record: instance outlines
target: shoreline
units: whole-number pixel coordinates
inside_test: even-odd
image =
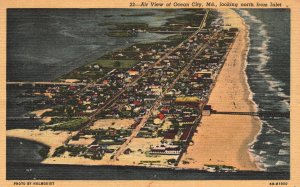
[[[245,55],[243,73],[244,71],[244,77],[248,92],[249,92],[248,99],[252,104],[252,105],[254,112],[258,112],[259,107],[258,106],[254,100],[253,98],[254,94],[250,87],[246,70],[247,70],[248,61],[247,60],[251,45],[250,43],[250,39],[249,26],[246,24],[244,19],[239,15],[242,18],[243,26],[244,24],[247,30],[247,36],[246,34],[247,43],[247,49]],[[257,141],[257,137],[261,134],[262,128],[262,123],[263,123],[259,117],[254,117],[257,118],[259,121],[259,130],[256,134],[252,140],[252,142],[248,143],[248,147],[247,151],[251,161],[256,165],[257,169],[261,171],[265,171],[265,169],[262,163],[258,163],[256,159],[255,160],[256,155],[251,150],[251,146]]]
[[[255,102],[253,98],[254,94],[253,91],[252,91],[248,81],[248,77],[246,72],[248,63],[247,59],[250,49],[250,39],[249,26],[246,24],[244,19],[239,15],[243,20],[243,24],[246,26],[247,30],[247,37],[246,35],[247,41],[247,50],[245,54],[244,69],[243,69],[245,81],[249,94],[248,98],[250,102],[251,102],[255,112],[257,112],[259,108],[257,104]],[[250,159],[256,165],[257,169],[261,171],[265,171],[265,169],[262,163],[258,163],[256,159],[255,160],[256,155],[250,150],[252,149],[251,146],[257,141],[257,137],[261,134],[262,129],[262,125],[263,123],[259,117],[255,117],[259,120],[259,126],[260,126],[259,130],[252,140],[252,142],[248,143],[248,147],[247,151]]]
[[[31,176],[36,173],[38,177],[33,179],[54,180],[58,180],[62,179],[59,173],[65,173],[64,180],[127,180],[201,180],[271,180],[290,180],[290,172],[273,172],[251,171],[240,171],[231,173],[219,172],[212,173],[207,171],[188,169],[178,170],[166,168],[151,168],[132,166],[111,166],[107,165],[95,166],[61,165],[46,164],[7,163],[7,168],[14,168],[13,173],[10,169],[6,176],[10,180],[28,180],[30,176],[22,171],[28,168],[32,168]],[[76,175],[75,171],[82,170],[82,175]],[[16,172],[20,172],[20,175],[16,175]],[[49,176],[49,172],[54,174]]]
[[[51,155],[53,154],[56,148],[64,144],[64,143],[69,137],[72,132],[68,132],[58,131],[56,132],[48,130],[44,131],[40,131],[37,129],[12,129],[6,131],[6,138],[15,138],[22,139],[35,142],[39,144],[42,144],[48,147],[49,147],[49,153],[47,154]]]
[[[44,147],[46,147],[50,149],[52,147],[50,145],[43,143],[45,142],[38,141],[31,139],[21,138],[14,136],[6,136],[6,139],[18,140],[22,141],[26,141],[34,143],[40,145]]]
[[[180,166],[188,168],[195,167],[203,168],[206,165],[212,164],[233,166],[240,170],[262,170],[255,161],[255,156],[249,151],[250,147],[256,140],[257,136],[261,130],[261,122],[259,118],[251,116],[231,115],[216,115],[212,114],[211,116],[202,116],[201,124],[197,129],[199,132],[193,136],[194,146],[189,146],[181,161]],[[218,78],[210,96],[208,104],[212,105],[213,109],[218,111],[241,112],[256,112],[258,109],[256,104],[253,100],[253,94],[248,83],[246,71],[247,63],[247,56],[250,44],[248,27],[245,23],[242,17],[232,10],[219,10],[223,15],[224,21],[240,30],[225,61],[224,65],[218,76]],[[190,162],[187,164],[182,163],[184,160]]]

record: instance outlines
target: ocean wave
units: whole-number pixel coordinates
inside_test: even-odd
[[[265,133],[268,134],[275,134],[274,130],[270,129]]]
[[[258,170],[265,171],[266,171],[265,163],[266,159],[265,157],[255,154],[251,154],[252,162],[253,160],[256,164],[256,166],[260,169]]]
[[[268,153],[265,151],[260,151],[259,155],[260,153],[260,155]]]
[[[265,164],[263,164],[265,168],[273,167],[275,165],[271,164],[263,163]]]
[[[289,165],[287,162],[283,161],[279,161],[281,160],[277,161],[275,165],[278,166],[284,166]]]
[[[282,134],[286,132],[283,132],[277,129],[273,126],[266,122],[265,125],[270,128],[267,132],[270,130],[270,131],[275,132],[279,133],[277,134]],[[269,133],[265,133],[267,134]],[[273,134],[274,134],[275,133],[273,133]]]
[[[280,149],[278,153],[278,155],[289,155],[290,154],[289,151],[290,150]]]
[[[265,142],[262,144],[268,145],[272,145],[274,143],[270,142]]]
[[[266,28],[266,25],[264,24],[260,24],[260,26],[258,28],[258,35],[263,37],[265,40],[262,41],[262,47],[268,47],[268,45],[270,41],[271,37],[270,37],[268,32]]]
[[[249,11],[245,10],[240,10],[241,15],[244,17],[249,17],[247,18],[251,19],[252,22],[257,23],[263,23],[261,21],[257,19],[257,17],[250,14]]]
[[[289,147],[290,145],[290,143],[286,142],[285,142],[281,144],[283,147]]]
[[[268,87],[270,91],[276,92],[276,94],[280,97],[286,99],[290,97],[283,92],[283,88],[286,84],[283,82],[274,78],[269,72],[270,70],[266,68],[266,66],[270,59],[269,45],[271,37],[269,35],[265,24],[261,24],[258,28],[258,35],[262,36],[263,39],[260,46],[251,47],[251,50],[256,50],[258,54],[252,55],[250,56],[253,58],[258,58],[259,61],[257,62],[258,66],[256,68],[261,75],[265,77],[264,78],[269,85]],[[283,108],[290,109],[289,102],[289,100],[283,100],[284,105]]]
[[[261,24],[257,29],[258,35],[262,37],[261,45],[257,46],[252,46],[250,50],[254,50],[258,52],[257,53],[247,57],[250,57],[253,61],[255,60],[256,62],[252,62],[250,63],[257,64],[256,69],[264,78],[269,85],[268,88],[271,92],[272,91],[282,98],[283,108],[290,110],[289,98],[290,97],[283,92],[283,88],[286,84],[283,82],[274,78],[269,72],[270,70],[266,68],[266,66],[270,59],[269,45],[271,37],[270,37],[265,24]],[[254,19],[250,18],[251,22],[252,21]],[[244,14],[244,15],[249,16],[248,14]],[[253,22],[256,23],[258,22]]]
[[[284,137],[279,140],[284,143],[289,143],[290,142],[289,138],[285,137]]]
[[[251,102],[254,106],[255,112],[257,112],[259,107],[256,102],[255,102],[253,98],[254,98],[254,93],[251,89],[249,84],[248,77],[246,71],[248,64],[249,64],[247,58],[245,58],[244,65],[243,74],[244,72],[244,77],[246,81],[247,88],[249,92],[248,100],[251,101]],[[250,47],[250,41],[249,43],[250,39],[249,32],[247,32],[247,36],[248,46],[246,52],[245,56],[246,55],[247,56],[249,55]],[[257,141],[257,137],[261,132],[261,128],[258,134],[255,138],[253,142],[249,143],[251,144],[255,144],[253,143]]]

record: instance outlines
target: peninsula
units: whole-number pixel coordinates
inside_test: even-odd
[[[36,129],[15,129],[7,130],[7,136],[37,141],[49,146],[49,152],[43,162],[48,164],[95,165],[113,165],[176,168],[190,168],[211,171],[235,172],[239,170],[259,170],[248,151],[249,144],[254,140],[260,129],[260,122],[257,118],[258,114],[252,101],[245,74],[246,58],[248,46],[248,29],[242,19],[235,11],[227,9],[214,10],[196,9],[193,13],[171,19],[162,27],[151,27],[145,24],[129,23],[117,24],[107,35],[113,37],[132,37],[147,32],[171,34],[166,40],[150,43],[139,43],[107,54],[100,58],[74,70],[58,78],[52,82],[7,82],[7,86],[18,87],[29,86],[26,92],[22,93],[20,97],[42,97],[31,102],[32,111],[27,117],[33,120],[41,120],[45,122]],[[248,115],[228,115],[241,112]]]

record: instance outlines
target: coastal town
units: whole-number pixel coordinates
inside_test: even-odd
[[[72,164],[72,158],[79,163],[87,163],[91,160],[100,165],[127,165],[153,167],[178,167],[178,165],[188,165],[192,160],[183,158],[189,148],[194,146],[193,136],[201,129],[201,120],[203,116],[209,116],[215,111],[213,106],[208,103],[211,93],[234,42],[239,34],[239,28],[224,23],[222,17],[212,10],[204,10],[198,9],[196,14],[181,24],[170,24],[163,30],[152,32],[160,32],[175,33],[166,40],[152,43],[137,43],[126,48],[111,52],[96,60],[78,68],[64,75],[52,82],[29,83],[15,82],[8,82],[7,86],[18,87],[29,87],[18,97],[35,98],[22,104],[32,111],[27,117],[33,120],[42,120],[43,124],[34,130],[35,137],[18,136],[18,132],[23,130],[8,132],[8,135],[22,138],[33,139],[50,133],[49,139],[60,136],[55,144],[43,153],[46,158],[44,163],[61,163]],[[237,170],[236,166],[221,164],[206,164],[202,169],[209,171],[216,171],[233,172]],[[126,29],[125,35],[131,37],[142,32],[147,32],[145,26],[129,24],[120,26]],[[114,31],[110,34],[118,37],[123,36],[124,32]]]

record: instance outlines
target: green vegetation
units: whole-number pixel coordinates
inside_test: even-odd
[[[58,105],[52,108],[53,109],[52,111],[48,111],[46,112],[42,115],[43,117],[48,116],[62,116],[62,114],[64,114],[63,117],[65,117],[66,118],[57,119],[59,118],[54,118],[51,120],[51,124],[57,123],[63,121],[65,121],[71,117],[77,116],[76,115],[76,109],[73,109],[75,108],[71,106],[76,104],[77,103],[72,102],[71,104],[72,100],[69,100],[70,104],[66,105]]]
[[[97,61],[92,63],[93,65],[97,65],[96,64],[102,67],[107,68],[113,68],[126,69],[130,68],[139,62],[136,60],[109,60],[99,59],[101,60],[97,60]]]
[[[64,154],[65,150],[66,152],[66,147],[62,146],[58,147],[57,147],[53,155],[53,157],[58,157],[63,154]]]
[[[100,145],[121,145],[125,142],[120,141],[118,142],[114,140],[108,141],[99,140],[98,142],[97,140],[97,144]]]
[[[134,37],[138,35],[137,30],[145,30],[149,27],[147,23],[138,23],[131,22],[127,23],[116,23],[115,22],[114,27],[108,29],[111,30],[105,35],[112,37]]]
[[[88,149],[85,147],[69,146],[68,147],[62,146],[58,147],[57,147],[53,155],[53,157],[58,157],[65,153],[65,151],[67,151],[71,154],[68,155],[73,156],[77,156],[81,153],[85,152]]]
[[[40,128],[40,130],[44,130],[51,129],[55,131],[60,130],[75,131],[79,129],[82,125],[89,121],[89,118],[87,117],[83,117],[81,118],[72,120],[60,123],[61,124],[51,125],[52,126],[48,125],[42,125]]]
[[[113,65],[115,68],[120,68],[121,64],[121,62],[119,61],[115,61]]]
[[[68,146],[67,149],[68,152],[70,153],[69,156],[77,156],[81,154],[79,153],[82,153],[86,151],[87,149],[87,147],[83,147],[73,146]]]
[[[47,147],[44,147],[40,149],[39,152],[39,153],[42,158],[46,158],[48,156],[49,150],[51,148]]]
[[[124,31],[113,31],[115,32],[110,32],[106,34],[107,36],[114,37],[131,37],[138,36],[136,35],[138,34]]]
[[[199,26],[200,23],[204,16],[205,11],[201,12],[202,15],[199,14],[199,10],[194,11],[194,15],[194,16],[190,14],[181,15],[173,18],[168,19],[168,22],[164,25],[170,27],[170,30],[176,30],[182,28],[182,26],[187,27],[185,26],[190,26],[195,27]],[[187,10],[189,11],[193,11],[194,10]]]
[[[84,155],[85,158],[89,158],[93,160],[101,160],[103,156],[100,154],[95,154],[91,155]]]

